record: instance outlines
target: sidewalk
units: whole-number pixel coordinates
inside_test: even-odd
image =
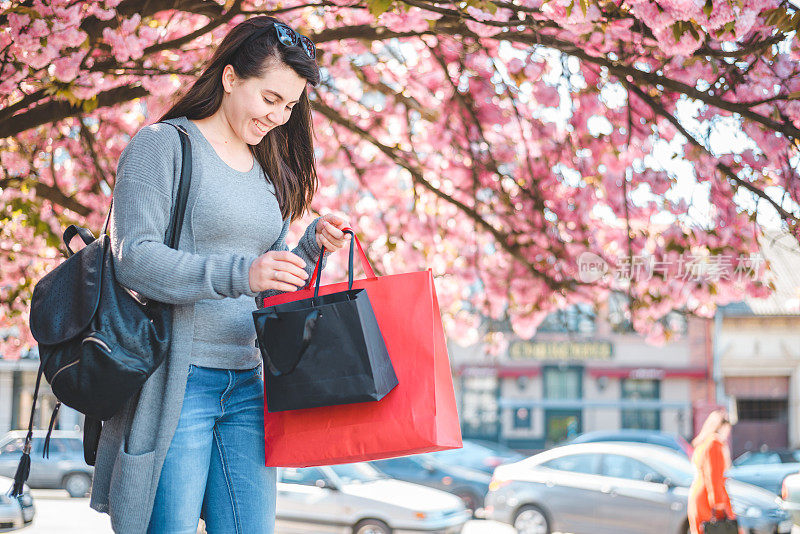
[[[32,490],[32,494],[35,500],[36,510],[36,516],[32,525],[20,531],[21,534],[113,534],[108,515],[99,513],[90,508],[88,498],[75,499],[69,498],[66,492],[61,490]],[[488,521],[469,521],[461,534],[514,534],[514,530],[510,526]]]

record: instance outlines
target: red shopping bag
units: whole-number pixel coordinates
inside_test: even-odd
[[[353,234],[367,278],[354,281],[353,287],[366,289],[398,379],[399,384],[380,401],[269,413],[264,407],[266,466],[303,467],[380,459],[462,447],[462,442],[449,359],[431,270],[376,277],[357,238]],[[314,296],[313,286],[320,267],[319,260],[316,269],[303,289],[263,299],[265,307]],[[348,282],[320,286],[319,295],[347,290]]]

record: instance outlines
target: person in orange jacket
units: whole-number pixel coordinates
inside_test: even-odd
[[[728,518],[735,519],[730,500],[725,487],[725,471],[730,465],[730,451],[727,443],[731,430],[731,424],[724,410],[716,410],[708,416],[699,433],[692,442],[694,449],[692,461],[696,468],[696,475],[690,489],[687,509],[691,534],[703,534],[702,523],[709,521],[714,517],[719,519]]]

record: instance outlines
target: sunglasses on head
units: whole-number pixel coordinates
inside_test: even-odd
[[[316,59],[316,48],[312,41],[307,37],[298,33],[287,25],[279,22],[274,22],[272,26],[260,29],[249,36],[245,41],[252,41],[267,33],[274,26],[278,39],[284,46],[300,46],[308,57],[312,59]]]
[[[314,59],[316,58],[316,48],[312,41],[307,37],[297,32],[288,26],[280,22],[276,22],[272,25],[275,27],[279,41],[287,46],[300,46],[309,58]]]

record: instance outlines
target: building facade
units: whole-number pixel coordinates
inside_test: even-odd
[[[800,269],[800,248],[793,236],[772,232],[762,237],[761,248],[763,258],[768,261],[771,273],[769,277],[776,289],[768,299],[749,298],[720,308],[717,315],[719,373],[721,382],[720,393],[735,407],[737,422],[732,431],[732,447],[734,455],[761,448],[800,448]]]
[[[27,430],[30,419],[30,413],[39,365],[38,356],[13,360],[0,358],[0,437],[10,430]],[[56,403],[56,399],[44,377],[41,381],[36,411],[34,415],[34,428],[44,429],[48,428],[50,416]],[[66,406],[61,405],[54,427],[55,429],[70,430],[82,428],[83,422],[82,414]],[[34,350],[32,356],[36,354]]]
[[[520,450],[539,450],[561,443],[583,432],[627,428],[662,430],[690,438],[695,434],[698,414],[704,415],[715,399],[711,340],[713,320],[688,318],[680,335],[663,347],[647,345],[642,336],[630,331],[620,332],[612,328],[607,306],[599,310],[588,333],[540,331],[530,340],[512,339],[506,352],[489,363],[476,347],[469,351],[452,345],[451,354],[464,437],[496,441]]]

